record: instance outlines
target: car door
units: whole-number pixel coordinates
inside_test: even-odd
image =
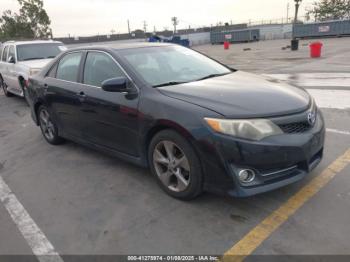
[[[74,52],[64,55],[58,62],[49,72],[45,80],[44,86],[45,92],[45,100],[55,118],[57,124],[60,131],[69,136],[73,136],[75,138],[80,138],[82,129],[81,112],[82,106],[81,85],[79,82],[79,77],[83,55],[83,52]]]
[[[137,91],[136,86],[133,86],[135,92],[131,94],[104,91],[101,87],[103,81],[117,77],[127,77],[119,65],[112,56],[104,52],[91,51],[87,53],[83,75],[83,82],[84,86],[82,90],[86,96],[83,105],[82,118],[85,122],[85,126],[83,131],[84,137],[91,142],[124,153],[134,156],[138,156],[138,119],[139,115],[138,110],[139,93]]]
[[[17,63],[15,47],[14,45],[10,45],[9,48],[7,60],[7,78],[6,82],[9,88],[8,89],[17,94],[21,94],[23,92],[22,91],[18,78],[16,67],[16,61]],[[10,59],[14,59],[13,62],[9,62]]]

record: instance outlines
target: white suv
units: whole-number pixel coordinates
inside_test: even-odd
[[[29,77],[32,75],[37,73],[54,58],[61,52],[67,49],[62,42],[48,40],[46,41],[24,41],[18,42],[12,41],[6,42],[0,46],[0,89],[2,87],[6,96],[17,95],[22,97],[26,97],[26,89]]]

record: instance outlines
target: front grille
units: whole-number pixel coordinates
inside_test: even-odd
[[[307,122],[300,122],[296,123],[284,124],[279,125],[279,126],[284,133],[294,134],[297,133],[302,133],[307,131],[312,128],[311,127]]]

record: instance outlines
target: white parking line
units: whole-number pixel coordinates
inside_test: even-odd
[[[59,255],[55,250],[53,246],[33,220],[25,209],[11,190],[0,175],[0,200],[4,205],[11,217],[14,222],[32,250],[33,254],[36,256],[39,261],[44,262],[63,262],[62,258]]]
[[[340,130],[327,128],[327,132],[340,134],[345,135],[350,135],[350,132],[346,131],[342,131]]]

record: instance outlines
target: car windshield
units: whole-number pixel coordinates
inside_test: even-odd
[[[160,47],[151,47],[119,50],[119,52],[126,61],[146,82],[154,87],[167,86],[196,81],[231,73],[231,70],[215,61],[190,49],[179,46],[164,46]]]
[[[17,57],[18,61],[24,61],[40,59],[45,59],[52,58],[56,57],[59,53],[65,50],[65,48],[62,44],[58,43],[46,43],[42,44],[32,44],[18,45],[17,48]]]

